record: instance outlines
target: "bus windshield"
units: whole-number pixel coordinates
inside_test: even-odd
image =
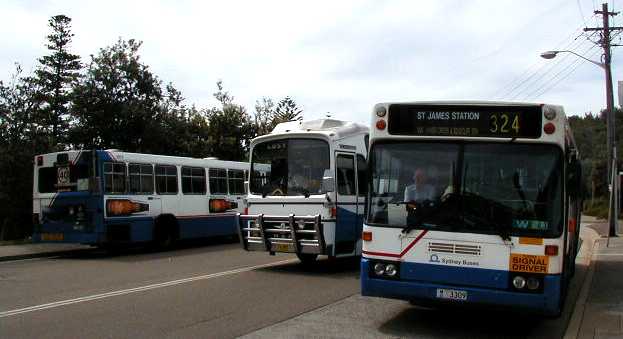
[[[254,146],[251,159],[252,165],[250,184],[250,191],[255,194],[260,194],[264,196],[286,195],[290,196],[301,195],[308,196],[312,194],[320,194],[324,193],[321,186],[325,172],[330,170],[329,146],[327,141],[317,139],[283,139],[263,142]]]
[[[370,160],[372,185],[367,218],[369,223],[384,226],[441,230],[455,232],[499,234],[505,232],[516,235],[553,236],[560,234],[563,210],[562,199],[562,151],[554,145],[536,144],[420,142],[375,143],[372,149]]]

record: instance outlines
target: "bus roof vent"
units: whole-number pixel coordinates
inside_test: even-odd
[[[205,160],[220,160],[216,157],[204,157],[206,158],[202,158]]]
[[[319,119],[303,121],[291,121],[278,124],[271,133],[275,134],[289,132],[309,132],[316,131],[335,132],[339,135],[346,135],[355,133],[366,132],[368,131],[367,126],[352,122],[333,119],[328,119]]]

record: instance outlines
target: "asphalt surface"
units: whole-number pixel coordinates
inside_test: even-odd
[[[318,265],[304,267],[291,255],[270,256],[265,253],[249,253],[242,251],[237,243],[230,243],[180,249],[159,253],[132,251],[116,255],[96,251],[58,258],[17,261],[0,263],[0,327],[0,338],[63,338],[134,337],[225,338],[238,336],[345,298],[358,292],[358,260],[321,261]],[[279,262],[276,266],[258,267],[255,266]]]
[[[140,249],[113,254],[95,250],[57,257],[4,262],[0,265],[0,338],[157,338],[228,338],[246,335],[253,337],[533,337],[562,337],[586,269],[581,267],[569,293],[565,315],[554,320],[505,312],[461,310],[431,310],[414,307],[403,301],[359,297],[359,258],[343,260],[322,260],[311,267],[303,265],[292,255],[271,256],[258,252],[244,252],[237,243],[212,242],[187,246],[164,252],[152,252]]]

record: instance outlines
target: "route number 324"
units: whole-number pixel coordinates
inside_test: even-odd
[[[520,130],[519,117],[517,114],[512,115],[503,113],[501,114],[492,114],[490,117],[490,133],[510,133],[514,130],[514,133],[518,134]]]

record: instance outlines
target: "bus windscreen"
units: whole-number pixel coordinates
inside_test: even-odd
[[[457,105],[439,105],[431,106],[423,105],[393,104],[389,106],[388,133],[395,135],[451,137],[484,137],[507,138],[537,138],[541,137],[542,121],[542,106],[479,106]]]

